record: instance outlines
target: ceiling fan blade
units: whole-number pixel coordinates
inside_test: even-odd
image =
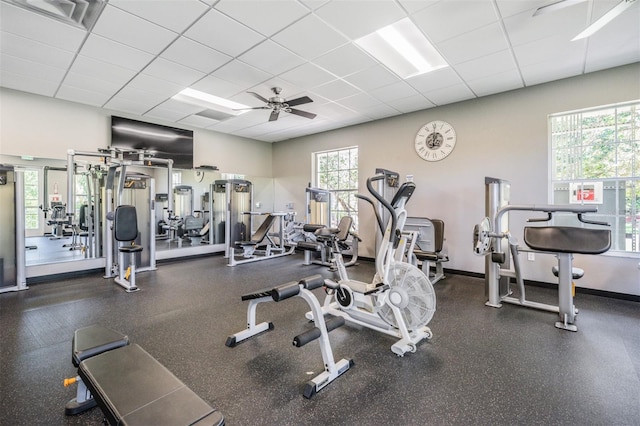
[[[253,96],[266,103],[270,102],[265,98],[257,93],[248,91],[247,93],[254,95]]]
[[[276,121],[278,118],[279,114],[279,110],[273,110],[270,115],[269,120],[270,121]]]
[[[636,0],[621,0],[621,2],[619,3],[594,22],[579,34],[570,41],[574,41],[589,37],[601,29],[631,6],[633,5]]]
[[[587,1],[588,0],[560,0],[553,3],[543,6],[539,8],[534,12],[533,16],[535,16],[546,13],[555,11],[577,4]]]
[[[285,102],[290,106],[295,106],[312,102],[314,101],[307,96],[304,96],[302,97],[287,101]]]
[[[271,109],[271,108],[267,106],[263,106],[261,107],[253,107],[237,109],[233,109],[233,111],[240,111],[249,110],[266,109]]]
[[[296,115],[310,119],[316,118],[317,114],[312,113],[304,111],[298,110],[299,109],[290,108],[289,112]]]

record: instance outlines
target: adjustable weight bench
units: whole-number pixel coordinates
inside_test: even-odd
[[[129,345],[125,335],[126,344],[109,349],[119,338],[117,333],[100,326],[94,326],[76,331],[74,338],[74,361],[76,348],[88,348],[82,352],[82,359],[78,364],[78,376],[91,394],[92,398],[102,411],[108,423],[112,425],[138,425],[142,426],[163,424],[170,425],[224,425],[224,417],[190,389],[161,364],[137,344]],[[105,341],[100,345],[100,337],[104,337]]]

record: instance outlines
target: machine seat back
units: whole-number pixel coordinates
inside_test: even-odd
[[[608,229],[595,229],[561,226],[549,226],[545,227],[524,227],[524,241],[531,249],[542,251],[564,253],[591,254],[600,254],[608,251],[611,245],[611,231]]]
[[[121,205],[116,208],[114,216],[114,238],[118,241],[133,241],[138,237],[137,216],[135,207],[131,205]]]

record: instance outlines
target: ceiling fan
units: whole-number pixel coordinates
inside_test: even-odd
[[[636,0],[621,0],[619,3],[590,25],[570,41],[573,41],[589,37],[602,28],[626,10],[636,2]],[[570,6],[587,1],[589,0],[560,0],[541,7],[536,10],[533,16],[536,16],[541,14],[558,10]]]
[[[282,90],[280,87],[273,87],[271,89],[275,96],[271,97],[267,99],[255,92],[247,92],[267,104],[264,106],[244,109],[268,109],[272,110],[268,121],[274,121],[278,119],[280,112],[285,112],[311,119],[315,118],[316,114],[296,109],[290,107],[312,102],[314,101],[307,96],[300,97],[295,99],[287,100],[279,96]]]

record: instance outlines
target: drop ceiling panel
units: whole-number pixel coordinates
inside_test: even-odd
[[[82,55],[96,59],[105,62],[113,64],[136,71],[140,71],[142,69],[153,60],[154,56],[141,50],[132,47],[110,39],[93,34],[91,34],[83,46],[80,52]]]
[[[416,90],[404,81],[398,81],[398,82],[379,88],[369,92],[372,96],[381,101],[385,103],[391,101],[409,97],[417,94]]]
[[[409,14],[413,14],[427,7],[430,7],[441,0],[398,0],[400,4]]]
[[[238,93],[244,91],[242,87],[233,83],[221,79],[213,76],[207,76],[191,86],[191,88],[220,97],[228,98]]]
[[[120,94],[108,101],[104,106],[105,108],[113,110],[115,112],[124,112],[132,114],[141,115],[150,109],[154,107],[155,104],[151,104],[147,102],[138,101],[134,98],[123,96],[121,92]]]
[[[16,74],[9,72],[3,72],[0,75],[0,81],[3,87],[50,97],[54,95],[58,87],[59,83],[54,82],[47,80],[40,79],[20,74]]]
[[[64,68],[59,68],[37,63],[13,56],[3,54],[0,55],[0,68],[2,74],[7,73],[44,80],[57,84],[61,82],[65,75],[66,71]]]
[[[67,85],[62,85],[56,94],[56,98],[93,106],[100,107],[106,103],[110,97],[110,95]]]
[[[178,33],[182,32],[208,10],[208,6],[197,0],[155,0],[151,1],[145,0],[109,0],[109,4],[132,14]]]
[[[374,66],[376,63],[372,58],[353,44],[346,44],[316,59],[315,63],[330,72],[339,77],[343,77]]]
[[[152,108],[171,97],[164,94],[159,94],[144,89],[136,88],[131,85],[128,85],[119,91],[115,97],[137,102],[140,104],[146,105],[145,111]]]
[[[118,84],[118,88],[125,84],[136,75],[136,71],[131,70],[120,66],[104,62],[82,55],[78,55],[72,65],[69,71],[77,74],[84,75]]]
[[[145,117],[150,117],[158,119],[167,121],[174,122],[178,121],[190,115],[182,112],[169,109],[158,106],[145,113]]]
[[[451,86],[462,83],[462,81],[456,72],[451,67],[447,67],[428,73],[424,74],[408,79],[407,82],[415,89],[422,93],[441,87],[445,88]]]
[[[203,78],[206,74],[171,61],[161,58],[157,58],[146,67],[143,71],[144,74],[174,83],[181,86],[187,87],[193,83]]]
[[[388,105],[399,111],[403,113],[407,113],[434,107],[435,105],[429,101],[419,94],[416,94],[405,98],[394,100],[387,102]]]
[[[385,104],[378,104],[378,105],[368,108],[361,110],[360,112],[365,115],[375,120],[393,116],[400,114],[399,111]]]
[[[444,105],[457,102],[474,98],[475,96],[465,84],[456,85],[430,91],[423,93],[425,97],[436,105]]]
[[[305,60],[271,40],[266,40],[257,46],[240,56],[239,60],[268,73],[275,75],[285,72],[303,64]]]
[[[361,93],[358,89],[342,80],[335,80],[328,83],[317,87],[313,89],[313,92],[318,94],[323,97],[330,100],[334,101]]]
[[[561,36],[569,40],[579,33],[585,26],[587,19],[588,2],[584,2],[575,5],[551,12],[538,15],[534,17],[535,8],[510,17],[503,20],[510,41],[513,46],[529,43],[537,40],[553,36]],[[549,3],[545,2],[539,6]]]
[[[516,65],[511,50],[506,49],[501,51],[491,54],[469,61],[461,63],[455,66],[455,70],[463,80],[473,80],[497,74],[506,70],[516,69]]]
[[[515,69],[475,79],[470,79],[465,82],[477,96],[485,96],[516,89],[523,87],[523,82],[519,72]]]
[[[161,57],[207,74],[211,72],[233,59],[232,57],[185,37],[180,37],[169,46],[161,55]]]
[[[555,60],[566,63],[582,63],[584,58],[587,41],[581,40],[573,42],[568,42],[565,38],[553,36],[526,44],[517,46],[513,48],[518,63],[521,67],[543,62]]]
[[[531,17],[537,8],[554,2],[554,0],[543,1],[539,0],[521,0],[517,1],[509,0],[496,0],[496,4],[497,4],[500,15],[504,18],[519,14],[526,11],[528,11]]]
[[[170,98],[185,88],[182,85],[174,84],[166,80],[161,79],[148,75],[140,74],[133,78],[127,87],[135,88],[145,92],[147,92],[163,96],[166,98]]]
[[[178,35],[174,32],[145,20],[108,4],[93,29],[93,33],[123,44],[139,49],[152,54],[158,54],[172,42]]]
[[[414,21],[430,39],[432,43],[436,43],[453,38],[499,21],[495,11],[491,0],[473,0],[475,1],[453,2],[441,1],[433,5],[418,12],[414,16]]]
[[[183,34],[187,37],[219,51],[234,57],[244,52],[264,40],[264,36],[215,10],[210,10]]]
[[[0,27],[4,31],[52,46],[57,48],[74,52],[79,48],[86,36],[86,31],[50,18],[42,16],[13,5],[4,2],[0,2]],[[51,36],[55,33],[55,37]]]
[[[520,67],[523,78],[526,85],[530,86],[555,80],[559,80],[581,72],[582,67],[582,63],[570,63],[560,62],[553,60]]]
[[[295,0],[245,0],[241,1],[233,0],[222,0],[213,7],[236,20],[252,28],[266,36],[270,36],[294,22],[310,12],[308,8],[305,7]]]
[[[336,78],[333,75],[311,63],[306,63],[280,75],[281,78],[299,86],[311,88],[326,83]]]
[[[437,47],[449,64],[454,65],[507,49],[510,47],[508,41],[504,35],[500,24],[494,23],[449,39],[437,44]]]
[[[346,43],[348,40],[327,25],[314,15],[308,15],[303,18],[272,37],[273,40],[302,57],[308,59],[312,59],[321,55]]]
[[[366,35],[406,17],[405,12],[394,2],[374,0],[361,0],[357,1],[333,1],[317,9],[315,13],[326,22],[351,39],[356,39]]]
[[[67,75],[62,85],[91,92],[99,93],[107,96],[102,103],[104,103],[121,88],[121,84],[98,78],[91,74],[79,73],[70,71]]]
[[[368,108],[381,103],[380,101],[366,93],[358,93],[356,95],[341,99],[338,103],[348,108],[353,110],[358,111],[364,108]]]
[[[69,67],[73,61],[74,55],[72,52],[60,49],[26,38],[2,31],[0,34],[0,51],[5,54],[34,62],[39,64],[43,64],[57,68],[65,69]]]
[[[376,65],[372,67],[345,77],[344,79],[357,87],[363,91],[368,92],[377,88],[381,87],[400,81],[400,79],[381,65]]]
[[[196,127],[203,128],[210,126],[218,122],[217,120],[195,115],[191,115],[180,120],[179,121],[180,124],[183,124]]]
[[[251,87],[257,83],[264,81],[272,77],[272,75],[237,60],[234,60],[215,71],[212,75],[213,76],[237,85],[245,89]]]

